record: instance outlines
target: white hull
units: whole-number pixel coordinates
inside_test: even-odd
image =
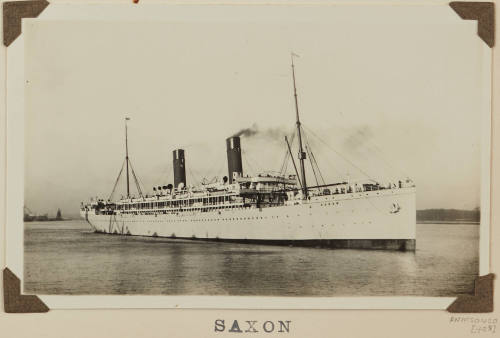
[[[273,244],[298,242],[311,243],[326,241],[331,247],[331,240],[345,240],[343,247],[353,247],[370,248],[373,244],[379,248],[390,248],[415,250],[416,221],[415,198],[415,188],[402,188],[312,197],[310,201],[295,205],[246,209],[236,208],[217,211],[170,214],[159,213],[143,214],[119,214],[114,215],[96,214],[92,211],[82,211],[81,215],[87,220],[96,232],[130,235],[194,239],[260,242]],[[381,240],[388,241],[388,246]]]

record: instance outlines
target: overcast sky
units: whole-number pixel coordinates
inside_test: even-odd
[[[307,136],[325,180],[331,182],[350,176],[352,180],[370,177],[384,181],[410,176],[417,184],[417,208],[472,208],[479,206],[480,184],[480,131],[479,110],[482,90],[477,68],[482,66],[478,39],[463,25],[438,25],[426,30],[415,24],[402,24],[397,28],[382,24],[348,26],[324,22],[282,23],[147,23],[65,22],[34,22],[26,27],[26,138],[25,203],[32,211],[54,213],[60,207],[66,215],[76,213],[80,203],[95,195],[108,198],[124,158],[124,117],[129,116],[129,146],[132,163],[146,190],[172,182],[172,149],[185,148],[189,184],[204,177],[227,174],[225,139],[241,129],[253,126],[262,131],[252,137],[242,137],[244,171],[279,170],[285,153],[284,134],[293,130],[295,119],[290,66],[290,51],[297,52],[296,71],[300,110]],[[117,194],[123,194],[125,185],[122,179]]]

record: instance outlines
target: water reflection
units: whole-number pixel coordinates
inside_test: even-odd
[[[380,296],[395,295],[450,296],[472,292],[474,278],[478,272],[478,225],[439,225],[435,224],[417,225],[417,252],[405,252],[302,248],[219,243],[153,238],[116,236],[90,233],[85,222],[61,222],[53,224],[46,222],[25,224],[25,291],[40,294],[124,294],[221,295],[306,296]]]

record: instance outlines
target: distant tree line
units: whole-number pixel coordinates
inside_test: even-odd
[[[49,218],[48,213],[41,215],[33,214],[29,209],[25,207],[24,214],[24,219],[23,217],[24,222],[31,222],[36,221],[40,222],[45,221],[59,221],[66,220],[62,217],[62,213],[60,209],[57,210],[57,213],[55,218],[50,217]]]
[[[456,222],[480,222],[480,208],[476,208],[472,210],[446,209],[435,209],[417,210],[417,222]]]

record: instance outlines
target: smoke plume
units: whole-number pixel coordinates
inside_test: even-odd
[[[286,135],[287,135],[287,131],[283,128],[278,127],[276,128],[271,128],[261,129],[254,123],[251,127],[242,129],[235,133],[232,137],[244,137],[249,138],[255,136],[263,137],[276,140],[283,140]]]
[[[242,129],[235,133],[232,137],[250,137],[255,135],[260,132],[259,131],[257,125],[254,123],[251,127]]]

